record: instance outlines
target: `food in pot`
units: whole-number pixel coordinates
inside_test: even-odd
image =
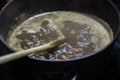
[[[41,45],[42,45],[58,38],[62,36],[68,37],[68,40],[56,47],[52,49],[46,51],[36,52],[38,53],[33,53],[29,55],[31,58],[40,59],[60,60],[63,60],[81,57],[92,53],[97,51],[107,45],[112,39],[109,33],[104,26],[97,21],[92,18],[91,17],[81,13],[65,11],[56,11],[52,12],[49,12],[36,15],[32,17],[23,22],[13,30],[11,34],[8,39],[9,46],[18,51],[20,50],[27,49]]]

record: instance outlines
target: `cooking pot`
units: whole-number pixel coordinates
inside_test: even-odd
[[[12,25],[16,25],[20,23],[29,17],[34,15],[36,14],[53,11],[73,11],[88,14],[94,15],[106,21],[110,26],[113,31],[113,40],[107,45],[103,48],[98,51],[82,57],[78,58],[71,59],[67,60],[58,61],[46,60],[39,60],[31,59],[31,58],[27,56],[23,58],[8,63],[8,67],[9,71],[11,71],[10,75],[13,77],[19,77],[19,79],[24,79],[28,77],[34,76],[36,74],[40,72],[74,72],[79,71],[81,74],[81,76],[86,76],[87,78],[91,78],[97,76],[97,77],[101,77],[102,74],[105,73],[111,64],[111,56],[110,52],[118,36],[120,28],[119,21],[120,21],[119,17],[119,13],[117,9],[113,3],[109,0],[12,0],[1,10],[0,15],[0,38],[1,42],[5,45],[5,48],[7,48],[7,54],[8,54],[15,51],[11,48],[9,46],[6,41],[6,40],[8,36],[8,32],[13,28],[9,27]],[[17,73],[21,73],[21,72],[28,75],[17,75]],[[32,79],[31,77],[31,80],[34,80],[34,78]]]

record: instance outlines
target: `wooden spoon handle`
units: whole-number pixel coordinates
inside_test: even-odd
[[[6,55],[0,57],[0,64],[3,64],[11,61],[25,56],[31,53],[32,53],[45,50],[52,48],[60,44],[66,40],[68,38],[63,37],[58,39],[43,45],[36,47],[25,50],[24,50],[17,52]]]

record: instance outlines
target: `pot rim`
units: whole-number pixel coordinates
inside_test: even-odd
[[[108,47],[114,43],[117,38],[119,33],[120,33],[120,13],[118,9],[114,3],[110,0],[107,0],[107,2],[113,6],[116,11],[118,16],[119,22],[118,26],[119,26],[118,30],[112,41],[109,43],[104,47],[97,51],[86,55],[81,57],[71,59],[61,60],[52,60],[46,59],[44,60],[30,57],[29,56],[28,54],[27,57],[28,57],[31,59],[39,61],[53,62],[67,62],[79,60],[91,57],[94,55],[99,54],[104,50],[108,48]],[[15,50],[8,45],[3,39],[1,35],[0,36],[0,40],[7,48],[13,52],[15,52]],[[1,16],[1,14],[4,10],[5,9],[8,7],[9,7],[9,5],[15,0],[12,0],[10,1],[1,9],[0,14]]]

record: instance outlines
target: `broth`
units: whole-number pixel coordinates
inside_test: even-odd
[[[69,39],[63,43],[56,47],[52,49],[35,53],[30,54],[29,56],[33,58],[40,59],[60,60],[69,59],[79,57],[90,54],[96,51],[97,51],[107,45],[112,39],[109,34],[109,33],[104,27],[104,26],[92,18],[84,14],[79,13],[75,12],[63,11],[56,11],[54,12],[49,12],[41,14],[36,15],[30,18],[23,22],[13,30],[11,34],[8,39],[8,44],[14,49],[18,51],[23,49],[27,49],[41,45],[42,45],[58,38],[61,36],[69,37]]]

